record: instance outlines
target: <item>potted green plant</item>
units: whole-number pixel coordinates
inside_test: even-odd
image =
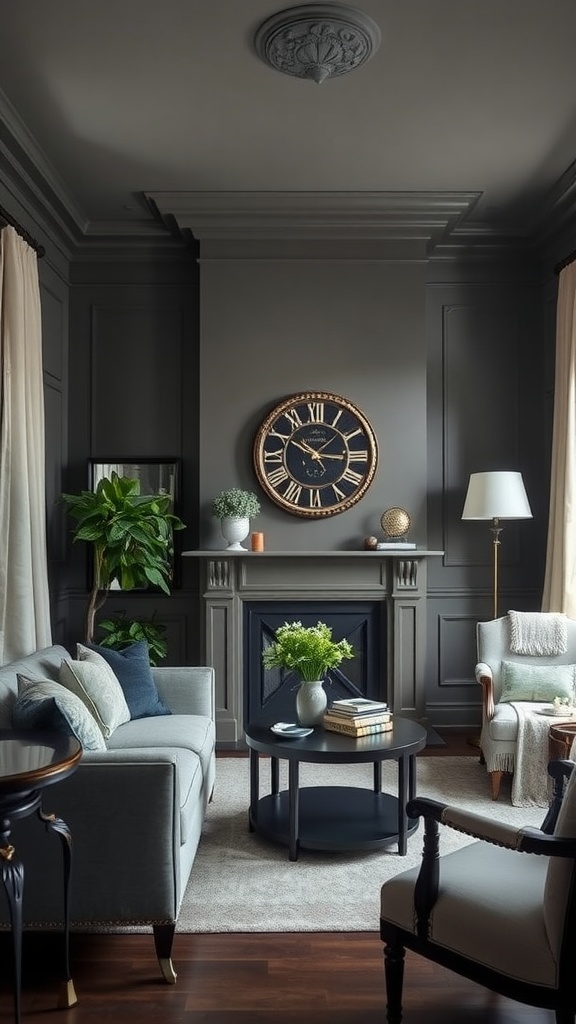
[[[83,541],[93,545],[93,579],[86,612],[86,642],[93,642],[96,612],[102,607],[115,580],[122,590],[145,589],[150,586],[157,587],[169,596],[172,567],[173,543],[173,531],[183,529],[185,525],[173,512],[172,498],[168,495],[141,495],[139,481],[126,477],[120,477],[114,471],[110,478],[102,478],[94,491],[83,491],[78,494],[63,494],[61,498],[69,513],[77,522],[74,532],[74,542]]]
[[[212,500],[212,514],[220,520],[221,531],[224,537],[228,542],[228,550],[244,550],[241,543],[249,533],[249,520],[260,513],[260,504],[257,497],[253,492],[244,490],[235,487],[223,491]]]
[[[130,619],[123,610],[109,619],[105,619],[98,621],[97,629],[105,635],[99,640],[101,646],[118,650],[140,641],[146,641],[148,648],[149,659],[151,665],[157,665],[160,660],[166,657],[168,646],[165,636],[166,626],[160,623],[156,623],[153,616],[149,619]]]
[[[352,659],[356,655],[351,644],[345,638],[337,642],[333,640],[331,627],[319,621],[316,626],[304,627],[300,621],[290,622],[276,629],[274,641],[265,647],[262,655],[264,668],[284,668],[296,672],[300,677],[301,683],[296,696],[296,707],[299,723],[303,725],[315,725],[321,722],[327,703],[327,699],[323,684],[324,677],[329,669],[336,667],[345,659]]]

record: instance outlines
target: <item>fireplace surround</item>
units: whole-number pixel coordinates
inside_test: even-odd
[[[296,680],[266,680],[258,663],[260,636],[287,619],[301,618],[309,624],[320,620],[334,624],[340,618],[340,628],[348,637],[350,628],[366,641],[358,665],[351,669],[352,662],[346,662],[327,685],[339,694],[357,691],[387,699],[394,712],[425,724],[426,572],[427,558],[444,554],[440,551],[410,549],[409,553],[394,551],[236,551],[200,550],[183,552],[183,556],[201,560],[203,603],[203,663],[214,666],[216,679],[217,740],[220,747],[243,745],[246,718],[253,713],[258,721],[268,714],[280,721],[290,708],[290,691]],[[342,616],[348,616],[348,625],[342,625]]]

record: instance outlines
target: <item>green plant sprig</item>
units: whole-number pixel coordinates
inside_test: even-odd
[[[286,623],[275,631],[275,640],[264,649],[262,657],[265,668],[287,668],[298,672],[302,679],[309,682],[323,679],[328,670],[337,666],[345,659],[352,659],[356,655],[351,644],[345,639],[337,642],[332,639],[332,629],[324,623],[319,622],[314,627],[305,627],[299,622]]]
[[[157,665],[158,661],[166,657],[168,646],[165,636],[166,628],[165,624],[154,622],[154,616],[147,620],[138,620],[130,619],[125,612],[120,612],[111,618],[99,621],[98,628],[104,635],[100,642],[101,646],[118,650],[140,641],[145,641],[148,646],[150,665]]]

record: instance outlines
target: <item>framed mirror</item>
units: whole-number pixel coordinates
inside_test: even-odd
[[[89,489],[95,491],[100,480],[111,477],[114,471],[121,477],[126,477],[140,481],[140,494],[147,495],[161,494],[170,496],[174,513],[180,516],[180,479],[181,463],[179,459],[160,459],[138,458],[123,460],[111,458],[89,459]],[[173,537],[171,588],[179,587],[179,560],[177,556],[178,539],[181,531],[176,531]]]

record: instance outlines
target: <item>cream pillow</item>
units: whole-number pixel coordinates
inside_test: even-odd
[[[93,661],[84,661],[62,660],[58,679],[62,685],[81,699],[96,721],[105,739],[109,738],[118,726],[130,720],[130,712],[121,687],[112,669],[101,659],[103,665]]]

